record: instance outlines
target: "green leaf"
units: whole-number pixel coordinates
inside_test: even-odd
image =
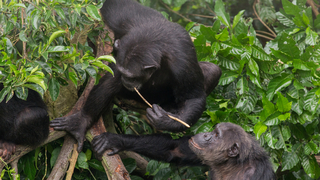
[[[223,42],[223,41],[227,41],[229,38],[229,33],[227,29],[228,28],[224,28],[224,30],[219,34],[215,35],[215,39],[216,39]]]
[[[277,92],[278,98],[276,105],[277,105],[279,111],[282,112],[287,112],[291,110],[291,108],[292,102],[289,103],[288,99],[283,96],[280,92]]]
[[[91,64],[94,65],[103,69],[109,72],[113,75],[114,75],[113,70],[108,66],[104,64],[100,61],[96,61]]]
[[[257,97],[253,95],[248,94],[244,94],[246,95],[242,95],[239,99],[238,97],[238,101],[235,108],[236,108],[247,114],[248,114],[254,110],[254,106],[255,106],[257,101]]]
[[[15,91],[16,96],[21,99],[24,100],[26,100],[28,96],[28,89],[23,87],[17,87],[17,89]]]
[[[240,67],[240,64],[236,61],[231,60],[228,58],[226,58],[220,55],[218,55],[218,58],[221,63],[221,66],[231,70],[234,71],[238,71]]]
[[[114,57],[110,55],[103,55],[99,57],[98,60],[102,60],[107,61],[113,63],[117,64],[116,63],[116,61]]]
[[[209,27],[205,27],[204,25],[200,25],[200,31],[205,37],[208,41],[213,42],[217,39],[215,37],[216,32],[215,32]]]
[[[36,168],[34,164],[34,160],[35,161],[33,156],[29,155],[25,156],[24,157],[23,165],[24,172],[30,180],[31,179],[35,179],[36,173]]]
[[[287,152],[285,151],[282,156],[283,161],[282,164],[282,171],[289,170],[290,170],[298,164],[299,160],[299,159],[298,155],[294,152]]]
[[[76,88],[78,85],[78,80],[77,82],[78,79],[75,73],[73,72],[69,72],[69,78],[75,85]]]
[[[318,164],[315,158],[316,157],[310,156],[303,156],[302,161],[302,163],[301,163],[304,170],[308,175],[309,176],[314,179],[318,179],[320,175],[320,169]]]
[[[241,10],[234,18],[233,23],[233,27],[232,25],[233,29],[234,29],[238,23],[241,18],[241,17],[245,11],[246,10]]]
[[[153,172],[155,172],[159,165],[158,161],[154,160],[150,160],[147,166],[146,171],[150,173],[148,174],[153,174]]]
[[[56,40],[56,38],[61,36],[65,33],[67,32],[63,30],[59,30],[54,32],[53,32],[49,39],[48,43],[47,44],[48,47],[55,38]]]
[[[287,0],[282,0],[283,9],[284,9],[287,14],[292,15],[297,15],[298,13],[298,16],[300,11],[299,7],[293,4]]]
[[[288,27],[292,27],[295,26],[294,22],[290,19],[280,12],[276,12],[276,16],[278,21],[284,25]]]
[[[319,104],[319,100],[320,98],[316,95],[316,91],[320,88],[315,88],[311,90],[310,90],[307,94],[304,99],[304,104],[303,108],[306,110],[310,111],[313,115],[315,113],[317,108],[318,108]]]
[[[291,114],[290,113],[286,113],[286,114],[279,115],[278,118],[279,120],[284,121],[288,119],[289,119]]]
[[[272,59],[264,50],[257,46],[253,45],[252,48],[252,55],[253,57],[263,61],[271,61]]]
[[[61,147],[58,147],[54,149],[51,154],[50,162],[51,168],[54,166],[57,159],[61,150]]]
[[[230,27],[230,20],[229,13],[228,15],[225,11],[224,2],[223,4],[222,0],[217,0],[215,3],[214,11],[223,24],[227,26],[229,29]]]
[[[43,69],[48,73],[51,74],[52,73],[52,69],[51,68],[48,64],[48,63],[40,61],[36,61],[36,63],[38,63],[41,67]]]
[[[264,124],[260,122],[259,122],[256,124],[255,124],[253,133],[254,131],[255,135],[256,139],[260,139],[261,133],[262,135],[265,131],[266,133],[267,128],[268,127]]]
[[[60,85],[58,81],[54,78],[52,78],[49,80],[49,84],[48,88],[51,99],[54,101],[58,98],[60,91]]]
[[[2,102],[6,95],[10,92],[11,88],[10,86],[6,86],[8,87],[4,87],[0,92],[0,102]]]
[[[96,68],[94,68],[91,66],[90,66],[85,69],[88,74],[95,79],[97,78],[97,73],[95,69]]]
[[[219,81],[219,85],[223,86],[229,84],[234,81],[235,81],[238,76],[239,76],[238,73],[236,73],[231,71],[227,71],[223,73],[222,74],[222,75]]]
[[[85,169],[89,169],[89,163],[88,165],[86,154],[84,152],[80,152],[77,160],[77,163],[79,167]]]
[[[44,89],[40,86],[37,84],[23,84],[23,86],[33,90],[37,92],[42,96],[44,95]]]
[[[294,58],[293,63],[294,68],[306,71],[312,70],[306,66],[305,62],[304,62],[299,59],[295,59]]]
[[[40,13],[39,10],[35,9],[34,12],[34,14],[32,18],[32,22],[33,28],[37,30],[39,27],[39,23],[38,22],[40,17]]]
[[[64,52],[69,51],[69,47],[65,46],[52,46],[48,48],[47,52]]]
[[[248,81],[243,77],[241,77],[237,83],[237,91],[239,95],[247,94],[249,92]]]
[[[266,97],[263,97],[262,101],[263,105],[263,111],[261,113],[260,117],[262,121],[266,120],[266,118],[275,112],[275,107],[273,103],[269,101]]]
[[[270,132],[268,132],[268,134],[267,132],[265,136],[264,136],[267,143],[270,148],[275,149],[275,144],[277,143],[278,139],[274,138]]]
[[[269,101],[271,101],[276,93],[280,91],[291,84],[293,77],[293,75],[291,74],[286,74],[279,77],[277,77],[273,79],[269,82],[268,88],[266,94],[267,92],[267,97]]]
[[[90,5],[86,7],[86,10],[89,15],[93,18],[99,21],[101,21],[101,16],[99,14],[97,7],[93,5]]]
[[[100,171],[101,172],[105,172],[104,168],[101,162],[96,159],[92,159],[88,161],[87,161],[90,167],[91,167]]]
[[[305,155],[316,154],[320,153],[319,152],[319,148],[317,144],[316,144],[312,141],[308,142],[304,147],[304,151]]]
[[[127,171],[131,174],[136,168],[137,167],[136,160],[131,158],[125,158],[127,159],[123,159],[122,161]]]
[[[19,34],[19,39],[24,42],[28,42],[25,32],[26,31],[21,31]]]
[[[63,20],[65,20],[66,19],[65,14],[62,8],[58,7],[55,8],[55,9],[57,13],[61,18]]]
[[[217,42],[213,42],[211,48],[213,56],[216,56],[220,49],[220,44]]]
[[[278,140],[275,144],[275,149],[285,149],[283,150],[287,151],[287,148],[285,144],[285,138],[280,126],[278,125],[279,126],[274,126],[271,128],[272,136],[278,139]]]
[[[306,38],[305,42],[308,46],[309,45],[313,46],[317,44],[318,34],[310,29],[310,28],[309,26],[306,30],[307,37]]]
[[[259,67],[257,63],[252,59],[250,59],[248,63],[248,65],[252,73],[253,74],[258,77],[259,77]]]
[[[31,82],[37,84],[42,87],[45,91],[46,90],[46,86],[43,79],[41,77],[40,79],[38,75],[32,75],[27,77],[27,82]]]
[[[26,6],[22,3],[18,3],[16,4],[15,4],[11,7],[19,7],[26,8]]]
[[[212,123],[214,122],[210,121],[207,123],[202,124],[198,129],[197,128],[196,134],[201,133],[207,132],[211,132],[213,129],[214,124]]]

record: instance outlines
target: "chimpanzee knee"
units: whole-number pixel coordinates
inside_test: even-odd
[[[12,141],[17,144],[20,144],[33,146],[38,145],[44,141],[48,136],[49,132],[49,117],[47,112],[46,109],[39,107],[28,107],[24,109],[16,116],[15,123],[12,133],[13,136],[11,140]]]

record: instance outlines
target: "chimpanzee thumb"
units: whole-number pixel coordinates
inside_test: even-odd
[[[78,142],[78,147],[77,150],[79,154],[82,150],[83,146],[83,140],[79,141]]]

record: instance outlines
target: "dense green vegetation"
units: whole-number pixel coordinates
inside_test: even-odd
[[[280,3],[269,0],[261,1],[255,6],[262,20],[268,22],[271,29],[267,29],[261,24],[257,25],[251,17],[244,17],[245,11],[236,12],[232,18],[225,10],[224,3],[220,0],[214,2],[208,1],[165,0],[161,1],[140,1],[145,5],[161,10],[165,16],[184,25],[193,37],[199,60],[213,62],[219,65],[223,72],[219,85],[207,99],[207,109],[200,120],[186,132],[171,135],[175,138],[196,133],[211,131],[214,125],[220,122],[230,122],[241,125],[247,132],[252,134],[269,153],[279,179],[319,179],[320,169],[314,156],[320,152],[320,124],[320,49],[319,40],[320,16],[315,16],[311,7],[306,6],[306,0],[281,1],[282,8],[275,10],[272,3]],[[81,35],[87,35],[90,40],[95,43],[94,38],[102,29],[97,25],[102,24],[98,9],[102,6],[101,1],[97,3],[85,1],[57,0],[53,1],[35,1],[31,2],[1,1],[0,8],[0,82],[8,86],[0,92],[0,101],[7,101],[14,95],[24,99],[27,95],[27,87],[36,90],[43,95],[47,90],[52,100],[57,100],[60,87],[72,83],[79,88],[90,76],[99,79],[99,72],[105,70],[112,72],[100,60],[114,61],[110,56],[94,57],[92,49]],[[62,139],[39,148],[23,157],[19,163],[19,172],[22,178],[41,179],[49,174],[59,152]],[[147,175],[152,175],[156,179],[206,179],[207,168],[189,167],[178,168],[171,164],[150,160],[147,169]],[[129,134],[133,133],[144,134],[153,133],[153,129],[136,113],[115,108],[115,119],[117,132]],[[106,179],[101,163],[94,159],[88,143],[78,158],[74,179]],[[137,166],[133,159],[125,159],[124,163],[134,179],[144,179],[133,172]],[[192,18],[193,23],[185,14],[191,10],[195,14],[204,13],[216,16],[203,19]],[[5,171],[0,175],[7,180],[9,175]],[[237,2],[227,1],[228,7]],[[22,20],[21,16],[23,10],[26,15]],[[268,37],[261,37],[262,32]],[[23,43],[27,47],[23,51]],[[214,13],[210,13],[209,7]]]

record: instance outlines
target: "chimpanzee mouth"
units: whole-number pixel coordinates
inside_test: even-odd
[[[203,150],[198,144],[193,141],[193,138],[191,138],[190,140],[189,138],[189,143],[197,149],[202,150]]]

